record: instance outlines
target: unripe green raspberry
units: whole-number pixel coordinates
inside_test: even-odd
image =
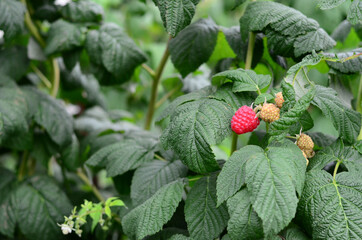
[[[313,150],[314,146],[314,143],[313,140],[310,138],[311,137],[303,133],[298,137],[297,144],[297,146],[302,150],[309,150],[307,151]],[[306,153],[307,155],[309,154],[307,153]]]
[[[274,98],[277,107],[280,108],[282,108],[284,102],[284,98],[283,97],[282,92],[278,92],[276,95],[275,100]]]
[[[280,117],[280,109],[278,108],[273,104],[264,104],[260,112],[260,118],[266,122],[270,123],[279,119]]]

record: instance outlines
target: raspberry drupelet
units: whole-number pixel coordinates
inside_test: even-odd
[[[243,134],[248,132],[252,132],[253,130],[257,128],[260,123],[260,122],[256,114],[251,107],[245,105],[238,109],[232,118],[231,123],[231,127],[233,131],[237,134]]]

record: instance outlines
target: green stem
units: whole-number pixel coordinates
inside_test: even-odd
[[[360,73],[360,79],[358,92],[357,97],[357,103],[356,110],[361,113],[362,113],[362,73]]]
[[[55,58],[51,58],[52,68],[53,68],[52,71],[53,75],[52,77],[53,83],[51,92],[51,96],[54,96],[52,97],[56,98],[59,88],[60,78],[60,72],[58,63],[56,59]]]
[[[145,130],[150,130],[153,117],[155,108],[155,104],[157,96],[157,91],[160,79],[162,75],[162,73],[169,57],[169,43],[171,39],[171,37],[170,37],[160,63],[155,73],[152,86],[151,97],[148,108],[145,125]]]
[[[158,154],[154,154],[156,158],[162,161],[167,162],[168,162],[168,161],[159,155]]]
[[[181,86],[178,86],[174,88],[170,91],[158,101],[155,105],[155,109],[159,108],[166,100],[179,90],[181,89]]]
[[[199,176],[195,176],[194,178],[188,178],[188,181],[191,182],[196,181],[202,178],[204,176],[201,175],[197,175]]]
[[[339,161],[338,160],[334,170],[333,175],[333,183],[336,184],[336,180],[335,179],[339,166],[341,162]]]
[[[99,200],[99,201],[104,202],[105,200],[102,195],[101,195],[99,191],[89,180],[86,174],[83,169],[78,169],[77,174],[80,179],[88,186],[91,187],[92,191],[94,194]]]
[[[40,79],[46,87],[50,89],[52,86],[51,82],[47,79],[45,75],[33,64],[31,64],[31,67],[36,74]]]
[[[155,76],[155,73],[152,68],[150,68],[147,64],[143,64],[141,65],[142,67],[143,68],[149,73],[152,78],[156,77]]]
[[[238,136],[234,131],[232,138],[232,141],[230,155],[232,155],[234,151],[236,151],[237,148]]]
[[[18,180],[21,181],[24,177],[26,175],[27,169],[27,165],[29,154],[29,153],[27,150],[23,152],[23,154],[20,166],[18,172]]]

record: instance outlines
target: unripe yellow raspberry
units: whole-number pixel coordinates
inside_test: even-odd
[[[264,104],[260,112],[260,118],[266,122],[270,123],[279,119],[280,117],[280,109],[278,108],[273,104]]]
[[[314,149],[306,149],[302,151],[306,154],[307,158],[311,158],[314,157],[315,153],[313,150]]]
[[[283,97],[282,92],[278,92],[276,95],[275,100],[274,98],[277,107],[280,108],[282,108],[284,102],[284,98]]]
[[[314,144],[314,143],[310,136],[307,135],[303,133],[298,137],[297,144],[297,145],[302,151],[304,150],[308,150],[308,151],[312,150],[313,152]],[[306,154],[308,155],[307,151]]]

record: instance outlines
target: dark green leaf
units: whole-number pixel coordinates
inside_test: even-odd
[[[231,156],[225,163],[218,177],[217,182],[217,204],[218,206],[226,200],[233,196],[236,192],[240,190],[245,183],[245,164],[254,153],[260,150],[260,147],[251,145],[250,146],[246,146],[234,152]]]
[[[157,151],[157,141],[152,138],[142,138],[138,138],[122,140],[111,145],[102,148],[92,155],[90,159],[87,161],[87,165],[93,166],[106,167],[107,173],[107,177],[113,177],[124,173],[130,170],[135,169],[144,163],[152,161],[154,156],[154,152]]]
[[[168,162],[158,161],[156,160],[145,164],[138,168],[135,172],[132,180],[131,191],[131,197],[134,205],[136,206],[142,203],[148,199],[159,189],[163,186],[173,181],[186,176],[188,170],[187,167],[183,165],[181,161]]]
[[[236,55],[226,39],[226,37],[222,30],[221,32],[219,29],[217,36],[217,41],[213,52],[210,58],[209,57],[209,62],[214,63],[216,63],[222,59],[229,58],[234,58],[237,56]]]
[[[4,31],[4,37],[7,41],[11,39],[22,32],[24,27],[24,20],[25,8],[23,4],[17,1],[11,0],[1,0],[0,3],[0,29]]]
[[[146,61],[146,56],[138,47],[131,38],[130,38],[123,32],[121,28],[114,24],[104,24],[99,31],[94,30],[89,32],[87,36],[86,47],[87,51],[90,56],[91,61],[97,64],[102,64],[107,70],[115,76],[115,82],[110,82],[107,84],[114,84],[127,81],[133,74],[136,67]]]
[[[307,131],[313,128],[314,126],[314,122],[311,116],[308,111],[304,111],[300,117],[295,124],[290,127],[290,129],[289,134],[292,135],[299,134],[301,129],[304,131]]]
[[[254,31],[264,31],[267,35],[269,45],[269,38],[271,41],[271,49],[277,54],[285,56],[295,56],[297,57],[307,53],[311,53],[313,50],[318,51],[328,49],[334,46],[335,42],[323,29],[319,28],[319,24],[315,20],[308,18],[300,12],[294,9],[278,3],[267,1],[269,2],[256,2],[250,3],[245,11],[245,13],[240,20],[241,34],[244,39],[248,36],[247,32]]]
[[[238,110],[241,106],[246,105],[250,106],[254,100],[255,98],[255,94],[248,92],[244,92],[236,93],[232,92],[232,85],[230,84],[225,84],[216,90],[213,94],[214,97],[220,100],[223,100],[233,108],[234,112]]]
[[[322,54],[318,54],[314,53],[309,55],[308,55],[302,59],[302,61],[294,65],[288,70],[287,74],[290,75],[295,75],[304,67],[318,64],[322,59],[323,55]]]
[[[0,220],[1,218],[0,225],[0,233],[12,238],[14,234],[16,224],[15,213],[15,209],[11,202],[11,198],[13,197],[14,190],[16,187],[15,182],[16,184],[16,177],[13,173],[6,169],[0,167]]]
[[[239,240],[258,239],[263,237],[263,228],[262,221],[257,214],[253,209],[250,199],[250,195],[247,189],[244,188],[233,196],[227,202],[228,210],[230,215],[230,219],[228,223],[228,234],[232,240]]]
[[[72,135],[72,140],[71,144],[62,149],[60,158],[64,166],[69,170],[76,170],[79,166],[80,168],[80,161],[79,146],[79,142],[75,134]]]
[[[180,202],[182,198],[183,188],[184,185],[181,180],[177,180],[164,186],[157,191],[154,195],[141,205],[140,205],[127,214],[122,220],[122,226],[125,233],[129,236],[134,236],[136,240],[140,240],[147,236],[154,234],[161,230],[164,224],[166,224],[171,218]]]
[[[263,93],[259,95],[258,95],[257,99],[256,97],[254,104],[255,102],[256,105],[264,103],[265,101],[267,102],[271,102],[269,101],[274,100],[275,97],[272,94],[268,93]]]
[[[83,45],[85,39],[84,30],[80,27],[76,25],[60,19],[51,25],[50,29],[48,33],[48,36],[46,44],[45,53],[48,55],[65,51],[73,50],[75,48]]]
[[[73,120],[66,110],[63,104],[57,100],[33,87],[22,87],[22,91],[25,93],[31,117],[33,118],[35,122],[41,126],[46,130],[50,137],[56,144],[62,148],[67,146],[72,143],[73,125]]]
[[[27,70],[29,64],[29,60],[27,57],[27,51],[25,48],[21,47],[14,47],[12,48],[6,48],[2,50],[0,50],[0,74],[3,74],[8,76],[14,79],[15,80],[20,80],[21,77],[23,77]],[[14,67],[16,67],[16,71],[14,71]]]
[[[327,64],[332,68],[337,70],[343,73],[357,73],[361,71],[362,67],[362,55],[359,56],[353,59],[345,61],[345,62],[336,62],[328,61],[327,59]],[[332,57],[336,57],[340,59],[347,58],[357,54],[361,54],[362,52],[362,48],[360,48],[348,52],[340,53],[337,54],[325,53],[326,56]]]
[[[245,179],[248,190],[250,194],[250,199],[254,209],[258,215],[263,221],[263,231],[266,236],[274,235],[288,225],[295,216],[298,200],[295,192],[301,193],[303,188],[305,175],[306,163],[305,159],[300,150],[295,144],[291,143],[289,145],[281,147],[269,147],[266,152],[260,148],[251,155],[245,166]]]
[[[298,218],[302,221],[304,226],[311,230],[313,239],[359,239],[362,234],[362,224],[360,220],[362,213],[362,183],[360,173],[355,173],[343,172],[336,175],[335,179],[328,173],[322,170],[312,170],[306,176],[306,183],[298,208]]]
[[[87,0],[79,0],[81,1],[74,2],[72,1],[63,7],[62,7],[60,11],[64,19],[66,19],[72,22],[99,22],[102,20],[103,16],[103,8],[99,5],[91,1]]]
[[[197,239],[204,240],[213,239],[217,238],[227,225],[228,215],[226,204],[216,207],[217,200],[216,193],[216,176],[214,173],[213,175],[205,177],[197,181],[189,193],[186,201],[185,210],[185,217],[188,227],[189,232],[192,239]]]
[[[177,234],[175,235],[174,235],[168,240],[190,240],[190,238],[185,236],[186,235]]]
[[[171,40],[170,45],[170,51],[171,59],[175,66],[184,77],[190,73],[198,69],[200,65],[208,61],[214,50],[215,46],[217,42],[218,30],[218,26],[214,23],[212,19],[208,18],[209,19],[202,19],[191,25],[179,33],[178,36]]]
[[[171,117],[171,121],[168,127],[163,133],[161,137],[161,140],[165,148],[174,150],[183,163],[195,172],[204,173],[210,172],[220,169],[211,148],[211,145],[220,143],[227,136],[231,133],[230,123],[233,113],[233,109],[227,103],[211,98],[201,98],[201,99],[184,103],[184,104],[177,106]]]
[[[316,145],[320,147],[326,147],[330,145],[334,142],[336,141],[336,137],[330,135],[324,134],[320,132],[308,132],[308,134],[312,139],[315,145]]]
[[[196,6],[200,0],[171,0],[173,1],[165,0],[154,0],[155,4],[159,8],[163,24],[167,32],[174,38],[179,32],[190,24],[193,17],[195,13]]]
[[[348,15],[347,18],[350,23],[354,25],[355,24],[361,23],[362,19],[362,1],[358,0],[353,0],[348,11]]]
[[[285,231],[284,229],[285,233],[285,239],[288,240],[310,240],[310,239],[302,229],[298,226],[292,223]]]
[[[346,141],[351,143],[355,141],[359,133],[361,126],[361,114],[343,105],[341,101],[337,96],[336,91],[332,89],[316,85],[316,94],[312,103],[313,104],[322,110],[323,114],[333,122],[333,124],[338,131],[341,137]]]
[[[269,75],[265,75],[257,74],[251,70],[237,69],[235,70],[228,70],[217,74],[212,77],[213,84],[217,85],[221,85],[227,82],[233,82],[233,92],[254,91],[259,91],[269,85],[271,81],[271,77]]]
[[[18,225],[22,233],[27,236],[28,239],[36,240],[61,239],[61,232],[59,226],[56,224],[64,221],[64,216],[69,214],[69,212],[72,207],[64,192],[59,188],[51,178],[44,176],[36,176],[31,179],[28,184],[25,183],[18,187],[15,194],[14,206],[16,206],[16,217]]]

